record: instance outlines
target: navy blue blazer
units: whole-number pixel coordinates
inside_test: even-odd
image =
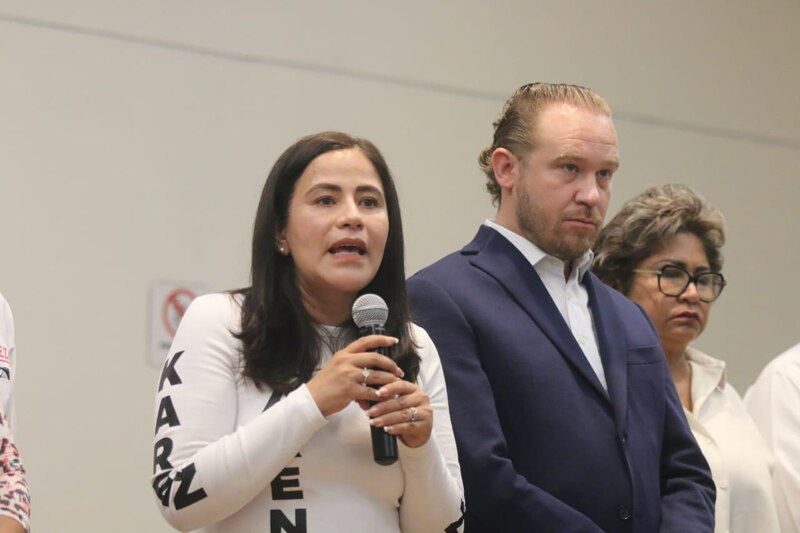
[[[605,391],[533,267],[505,237],[483,225],[474,240],[459,252],[449,255],[407,280],[414,320],[429,332],[441,356],[465,489],[467,533],[523,532],[713,532],[715,491],[709,468],[689,428],[668,371],[658,337],[642,309],[589,273],[584,276],[608,387]]]

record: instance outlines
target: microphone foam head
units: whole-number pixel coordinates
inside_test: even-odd
[[[357,298],[352,307],[352,316],[355,323],[359,328],[367,326],[384,326],[388,317],[388,307],[385,301],[379,296],[375,294],[364,294]]]

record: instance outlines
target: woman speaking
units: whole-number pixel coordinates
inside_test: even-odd
[[[207,532],[460,532],[463,492],[439,356],[425,331],[409,322],[405,288],[403,237],[397,192],[383,157],[371,142],[334,131],[301,138],[280,156],[266,181],[256,216],[252,248],[251,285],[241,291],[197,297],[182,319],[157,386],[153,486],[161,512],[172,526],[184,531],[198,529]],[[350,314],[357,297],[371,292],[387,303],[386,335],[360,336]],[[373,460],[371,432],[396,437],[398,460],[385,466]],[[389,349],[393,358],[375,352]]]

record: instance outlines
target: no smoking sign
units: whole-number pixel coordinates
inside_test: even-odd
[[[192,300],[197,296],[196,292],[185,287],[178,287],[168,293],[162,304],[161,315],[164,328],[170,335],[174,337],[181,319]]]
[[[207,291],[204,287],[196,284],[169,282],[154,282],[151,289],[150,321],[151,325],[150,338],[150,359],[153,364],[160,367],[164,362],[175,334],[182,318],[193,299]]]

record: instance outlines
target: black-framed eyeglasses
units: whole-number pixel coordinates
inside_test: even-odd
[[[721,273],[709,271],[694,276],[683,268],[675,265],[665,265],[660,270],[634,269],[633,272],[647,274],[653,274],[658,276],[658,288],[665,296],[678,297],[684,293],[690,283],[694,283],[700,300],[707,303],[712,302],[718,298],[727,283]]]

